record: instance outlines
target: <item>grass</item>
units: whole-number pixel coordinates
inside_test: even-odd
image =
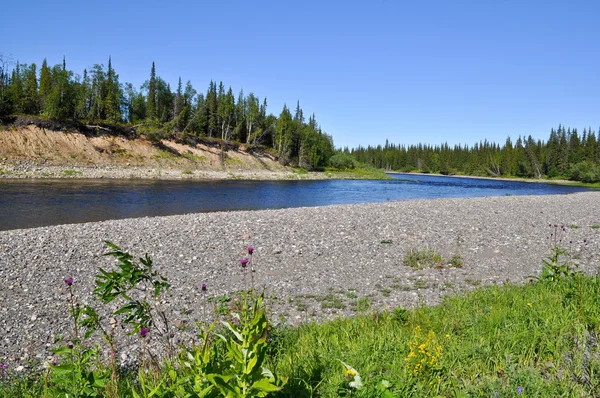
[[[71,169],[67,169],[63,171],[63,175],[68,176],[73,176],[80,175],[83,173],[80,171]]]
[[[364,397],[382,396],[382,386],[393,396],[411,397],[440,396],[487,396],[517,397],[520,386],[524,396],[598,396],[600,392],[600,350],[594,339],[600,336],[600,280],[596,277],[582,277],[578,280],[567,280],[556,283],[539,283],[522,286],[493,286],[480,289],[465,296],[449,298],[437,307],[423,307],[413,311],[374,313],[322,324],[309,324],[282,332],[278,341],[278,354],[269,359],[271,368],[290,379],[281,396],[297,397],[320,396],[341,396],[340,391],[347,390],[348,382],[338,359],[352,366],[362,377],[364,388],[351,396]],[[408,372],[409,343],[414,340],[417,326],[424,335],[431,330],[442,350],[436,366],[413,375]],[[578,290],[580,294],[580,304],[568,295]]]
[[[182,174],[186,175],[190,175],[194,173],[192,171],[188,169],[184,169],[183,171],[182,169]]]
[[[203,163],[207,161],[207,159],[205,156],[193,154],[194,153],[186,153],[182,155],[189,160],[199,163]]]
[[[239,159],[235,157],[225,157],[224,159],[224,163],[229,166],[240,166],[243,164],[242,160]]]
[[[364,179],[383,180],[387,180],[392,178],[382,169],[378,169],[369,167],[359,168],[352,169],[340,170],[333,168],[326,168],[325,173],[328,178],[335,179]]]
[[[171,151],[160,148],[156,148],[157,152],[156,158],[158,159],[165,160],[170,160],[178,158],[178,156],[171,152]]]
[[[421,269],[428,268],[436,266],[441,266],[442,262],[442,257],[439,253],[432,249],[424,249],[420,250],[411,247],[405,255],[403,261],[404,265],[417,269]]]

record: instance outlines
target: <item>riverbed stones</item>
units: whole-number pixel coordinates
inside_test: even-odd
[[[238,260],[247,256],[247,246],[254,246],[252,261],[254,287],[264,291],[272,322],[294,324],[352,315],[367,310],[437,304],[446,296],[465,292],[478,287],[506,282],[521,283],[541,271],[542,260],[555,240],[578,256],[583,272],[595,273],[599,270],[600,228],[600,192],[588,192],[568,195],[526,196],[401,201],[376,204],[194,214],[106,221],[0,232],[0,330],[4,331],[0,344],[0,362],[7,362],[14,369],[20,366],[29,368],[40,357],[39,365],[53,355],[48,350],[59,341],[69,341],[72,337],[65,278],[72,277],[79,303],[99,306],[91,293],[98,267],[112,268],[114,259],[102,255],[108,251],[103,240],[110,240],[136,256],[151,255],[157,269],[167,277],[172,287],[160,304],[173,323],[174,342],[189,342],[196,334],[195,321],[204,321],[206,309],[211,313],[216,304],[207,300],[211,297],[218,303],[251,286],[250,273],[244,275]],[[444,260],[435,267],[415,269],[403,264],[404,255],[411,249],[434,249]],[[141,346],[137,336],[126,338],[118,328],[119,357],[133,364]],[[463,268],[452,268],[448,260],[458,254],[464,263]],[[201,289],[203,282],[209,287],[205,295]]]

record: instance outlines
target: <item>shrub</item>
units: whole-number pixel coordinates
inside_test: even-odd
[[[350,155],[345,153],[338,153],[330,158],[329,162],[330,166],[340,170],[351,169],[355,169],[355,162],[354,158]]]

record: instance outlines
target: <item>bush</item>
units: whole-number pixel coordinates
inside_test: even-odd
[[[351,155],[344,153],[338,153],[330,158],[329,162],[330,166],[340,170],[349,169],[354,169],[356,161],[354,159]]]
[[[591,162],[587,161],[583,161],[573,165],[571,165],[568,175],[569,175],[569,179],[588,183],[592,183],[600,181],[600,170]]]

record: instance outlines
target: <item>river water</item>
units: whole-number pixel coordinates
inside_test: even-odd
[[[4,230],[147,216],[157,216],[198,212],[265,209],[359,203],[381,202],[395,200],[520,195],[563,194],[588,190],[586,188],[534,183],[467,178],[401,174],[390,174],[393,180],[335,180],[313,181],[249,181],[229,180],[225,181],[109,180],[0,180],[0,230]]]

